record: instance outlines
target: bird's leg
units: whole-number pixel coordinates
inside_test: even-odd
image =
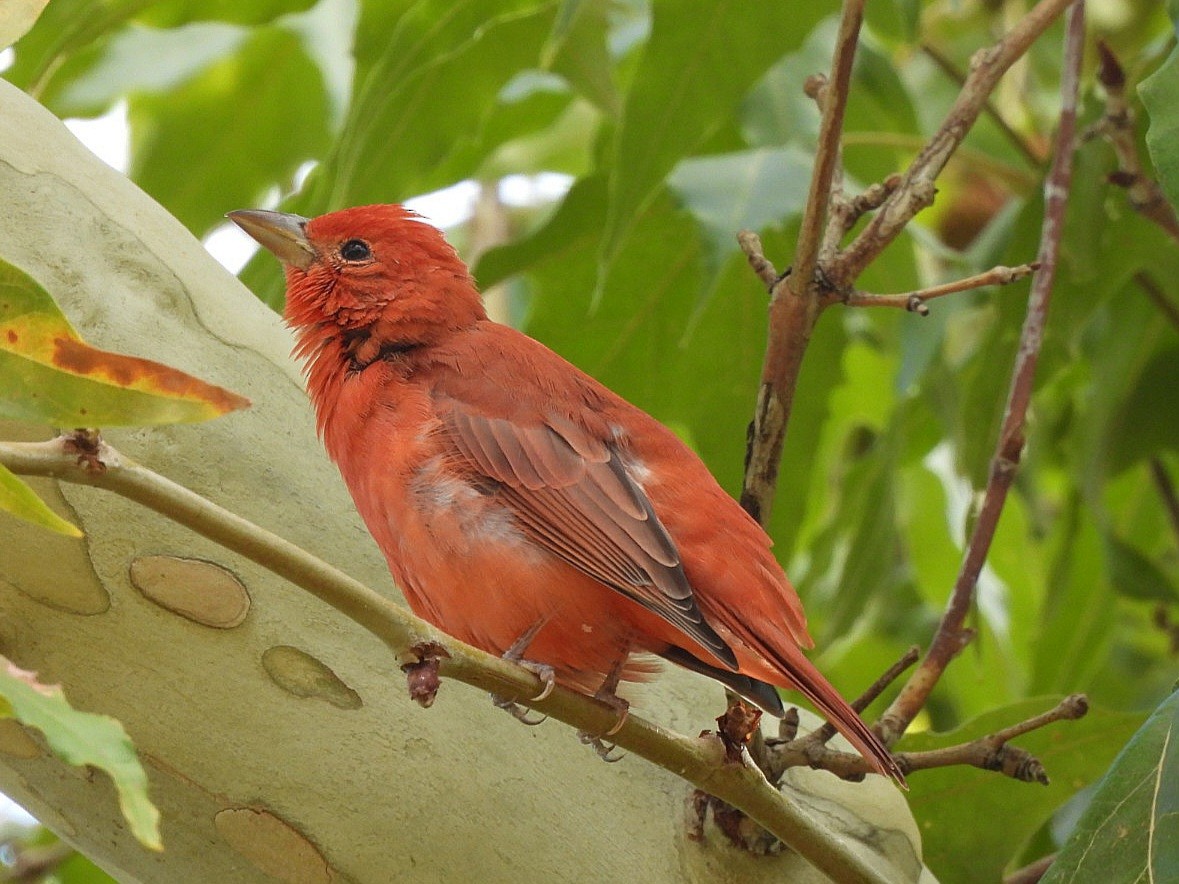
[[[547,618],[541,618],[524,632],[502,655],[502,659],[510,661],[534,673],[544,683],[541,693],[531,699],[533,703],[542,700],[551,694],[556,682],[553,666],[524,659],[523,655],[539,631],[547,621]],[[497,694],[491,694],[492,702],[499,708],[503,709],[525,725],[532,726],[540,725],[548,718],[544,715],[534,719],[527,716],[530,710],[511,699]]]
[[[624,654],[607,675],[601,686],[594,695],[595,699],[608,705],[618,713],[618,717],[614,725],[602,735],[596,735],[583,731],[577,732],[581,742],[592,747],[598,756],[608,763],[620,761],[623,755],[612,755],[617,745],[607,743],[601,738],[613,736],[622,728],[629,716],[629,702],[617,695],[617,689],[629,654]]]

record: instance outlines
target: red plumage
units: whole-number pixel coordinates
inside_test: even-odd
[[[893,757],[801,651],[812,646],[800,600],[771,553],[769,537],[717,484],[702,462],[669,430],[533,339],[488,319],[468,270],[437,230],[398,205],[352,208],[312,219],[262,212],[232,213],[234,220],[285,261],[287,276],[286,318],[295,331],[321,436],[413,610],[458,639],[501,655],[535,623],[545,621],[524,656],[554,668],[558,682],[592,694],[621,662],[623,679],[642,680],[653,670],[643,652],[659,655],[716,678],[778,715],[783,709],[771,685],[799,690],[882,772],[903,781]]]

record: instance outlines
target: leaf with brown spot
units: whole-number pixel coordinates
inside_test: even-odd
[[[249,405],[244,397],[153,361],[97,349],[82,341],[46,291],[25,272],[0,259],[0,390],[0,418],[46,423],[64,427],[163,424],[206,420]]]

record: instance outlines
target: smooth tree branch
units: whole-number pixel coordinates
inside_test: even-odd
[[[999,79],[1068,6],[1071,0],[1041,0],[996,44],[975,54],[962,89],[942,124],[904,174],[902,183],[884,203],[852,243],[824,270],[835,288],[850,288],[861,273],[902,231],[918,212],[932,204],[936,191],[934,182],[978,118]]]
[[[87,430],[77,434],[35,443],[0,442],[0,463],[16,474],[47,477],[110,491],[130,499],[259,564],[319,598],[380,639],[416,677],[415,666],[423,656],[436,665],[436,673],[522,703],[587,733],[604,733],[616,724],[618,711],[592,698],[558,686],[542,700],[530,700],[542,693],[542,684],[534,673],[442,634],[401,606],[289,542],[127,458]],[[722,743],[714,737],[691,738],[666,730],[631,713],[612,739],[617,745],[671,772],[742,811],[834,880],[887,884],[881,873],[848,847],[842,836],[831,832],[771,786],[754,764],[726,762]]]
[[[848,306],[859,307],[885,307],[898,308],[928,316],[929,310],[927,301],[953,294],[988,286],[1007,285],[1020,280],[1035,272],[1039,267],[1038,263],[1032,262],[1013,267],[997,266],[987,271],[947,283],[909,292],[894,294],[871,294],[855,290],[842,295],[834,294],[829,296],[832,301],[838,301]]]
[[[900,737],[924,705],[946,667],[972,637],[963,626],[974,602],[977,580],[985,562],[1008,493],[1015,476],[1024,445],[1024,430],[1055,276],[1075,148],[1079,80],[1084,41],[1084,0],[1077,0],[1067,18],[1061,89],[1062,107],[1052,163],[1045,185],[1045,208],[1038,259],[1040,269],[1033,282],[1012,375],[1008,397],[984,498],[953,591],[928,653],[879,722],[883,738],[889,745]]]

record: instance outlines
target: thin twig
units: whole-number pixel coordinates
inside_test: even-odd
[[[820,266],[826,266],[836,255],[844,237],[864,214],[877,209],[900,185],[903,177],[898,173],[894,173],[882,181],[869,186],[860,194],[849,199],[841,194],[832,194],[827,225],[820,254]]]
[[[382,640],[402,663],[415,661],[414,647],[422,642],[440,650],[438,673],[500,696],[515,699],[587,733],[604,733],[617,723],[617,711],[595,699],[558,686],[543,700],[531,701],[544,687],[534,673],[442,634],[397,604],[290,543],[123,456],[100,440],[89,455],[79,457],[75,437],[61,437],[43,443],[0,442],[0,463],[16,474],[44,476],[108,490],[137,502],[263,566],[324,601]],[[752,765],[723,763],[723,749],[716,738],[691,738],[666,730],[632,713],[611,740],[630,752],[679,775],[692,784],[738,808],[836,881],[883,882],[880,872],[855,852],[848,850],[843,840],[766,783],[763,774]]]
[[[1059,250],[1074,153],[1079,76],[1084,40],[1084,0],[1079,0],[1068,13],[1061,88],[1062,108],[1051,169],[1045,183],[1045,211],[1037,262],[1041,268],[1034,278],[1012,375],[1010,388],[985,495],[949,603],[926,656],[879,722],[884,740],[890,744],[900,737],[923,706],[949,663],[969,639],[963,625],[973,605],[976,584],[991,544],[1006,497],[1015,476],[1024,445],[1024,428],[1049,306]]]
[[[1034,262],[1013,267],[997,266],[985,272],[944,284],[910,292],[884,295],[870,294],[855,290],[841,297],[832,295],[832,299],[854,307],[885,307],[898,308],[928,316],[929,310],[926,301],[977,288],[996,285],[1006,285],[1022,279],[1034,272],[1039,266]]]
[[[1179,331],[1179,306],[1164,291],[1151,274],[1144,271],[1137,271],[1133,277],[1135,282],[1147,295],[1168,321]]]
[[[1151,458],[1150,465],[1153,480],[1177,538],[1179,541],[1179,497],[1169,473],[1158,456]]]
[[[982,110],[995,124],[1031,167],[1038,170],[1042,168],[1045,158],[1024,139],[1007,121],[993,104],[989,97],[983,103]],[[965,87],[967,78],[948,57],[935,47],[927,43],[922,43],[921,49],[935,64],[943,72],[961,87]]]
[[[760,238],[755,232],[748,230],[741,230],[737,236],[739,246],[745,254],[751,267],[760,280],[765,284],[767,291],[771,291],[778,280],[779,275],[771,262],[766,258]]]
[[[1037,884],[1043,877],[1056,858],[1057,854],[1053,853],[1039,859],[1004,877],[1003,884]]]
[[[12,860],[6,863],[6,868],[0,876],[0,880],[13,884],[36,884],[45,880],[55,873],[63,864],[77,855],[77,850],[63,840],[48,844],[22,844],[9,841],[4,845],[15,854]]]
[[[1048,777],[1041,762],[1026,750],[1009,744],[1013,739],[1058,721],[1079,719],[1088,712],[1088,701],[1083,694],[1074,694],[1065,698],[1052,709],[989,735],[956,745],[928,751],[895,753],[894,757],[906,774],[919,770],[962,765],[993,771],[1022,782],[1048,783]],[[854,779],[872,771],[871,765],[857,753],[834,749],[808,737],[782,742],[772,742],[768,749],[773,770],[781,775],[787,768],[808,765],[830,771],[845,779]]]
[[[822,115],[815,162],[791,274],[781,277],[772,288],[768,340],[746,459],[746,468],[740,503],[763,526],[768,520],[773,504],[786,427],[791,412],[801,364],[820,308],[815,277],[831,188],[838,164],[840,137],[865,0],[844,0],[832,65],[832,74],[822,96]]]
[[[1099,56],[1098,78],[1106,91],[1106,108],[1103,117],[1086,131],[1085,137],[1104,136],[1112,146],[1118,161],[1118,170],[1109,176],[1109,182],[1126,190],[1129,203],[1133,209],[1157,225],[1175,240],[1179,242],[1179,217],[1157,181],[1145,174],[1139,154],[1135,128],[1135,113],[1125,94],[1125,74],[1115,55],[1103,41],[1097,41]]]
[[[996,45],[975,54],[963,88],[942,124],[905,173],[903,183],[882,206],[856,238],[825,271],[836,288],[850,288],[867,265],[896,238],[915,215],[933,202],[935,192],[934,181],[977,119],[998,80],[1065,9],[1072,0],[1040,0]]]
[[[857,698],[850,705],[860,714],[879,697],[881,693],[907,670],[916,663],[920,656],[920,649],[916,646],[911,646],[908,650]],[[826,744],[834,737],[838,730],[828,722],[824,724],[803,738],[807,742]]]

